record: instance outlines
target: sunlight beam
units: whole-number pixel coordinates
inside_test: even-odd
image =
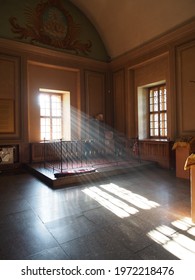
[[[195,259],[195,240],[194,240],[188,236],[185,235],[178,232],[174,229],[165,225],[162,225],[149,232],[147,235],[148,236],[157,243],[159,244],[165,249],[177,257],[182,260],[190,259]],[[190,220],[189,218],[183,218],[183,219],[172,222],[172,225],[176,227],[180,230],[186,231],[187,233],[191,233],[191,236],[195,234],[194,228],[195,229],[194,225]]]
[[[159,204],[153,201],[151,201],[144,197],[138,194],[136,194],[124,188],[122,188],[116,185],[117,184],[109,183],[111,184],[100,185],[100,187],[111,193],[112,193],[136,206],[137,207],[146,210],[160,206]]]
[[[89,188],[84,188],[86,189],[82,190],[83,192],[95,200],[103,206],[112,212],[119,217],[122,218],[128,217],[130,214],[118,207],[109,201],[93,191]]]
[[[113,204],[119,207],[124,210],[128,213],[130,214],[134,214],[138,212],[138,210],[133,207],[130,206],[119,199],[116,198],[112,196],[107,193],[96,187],[91,187],[91,190],[95,192],[112,203]]]

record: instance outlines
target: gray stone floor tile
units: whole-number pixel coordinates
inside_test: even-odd
[[[165,250],[158,244],[155,243],[147,247],[138,253],[138,257],[139,255],[141,259],[146,260],[178,260],[178,259],[175,255],[171,253],[166,250]]]
[[[188,180],[176,178],[174,172],[156,167],[146,166],[145,167],[135,168],[130,173],[105,178],[95,182],[88,182],[80,186],[68,187],[54,190],[27,173],[12,175],[0,174],[0,259],[34,259],[38,260],[48,259],[53,260],[66,259],[101,259],[158,260],[181,259],[182,257],[167,248],[163,240],[170,240],[169,245],[183,246],[188,257],[194,256],[193,247],[195,243],[195,226],[184,219],[190,219],[190,188]],[[83,190],[93,188],[99,191],[99,200],[94,199]],[[113,183],[117,186],[117,190],[111,187]],[[126,216],[120,216],[118,212],[123,212]],[[109,187],[103,189],[103,185]],[[182,241],[187,241],[186,245]]]
[[[62,247],[65,251],[70,257],[72,259],[123,259],[125,258],[130,259],[129,258],[133,259],[140,258],[140,257],[135,255],[134,252],[122,245],[120,241],[114,236],[103,229],[102,230],[98,230],[92,234],[90,235],[86,235],[82,237],[63,244],[62,243]]]
[[[96,225],[88,220],[87,218],[83,216],[79,216],[73,222],[68,224],[64,224],[64,223],[54,227],[51,226],[51,222],[50,225],[48,228],[50,232],[58,242],[60,244],[61,244],[67,241],[75,239],[84,235],[86,235],[93,232],[98,229],[97,228]]]
[[[62,249],[61,247],[55,247],[53,248],[47,249],[31,256],[28,256],[28,259],[35,260],[55,260],[53,259],[58,260],[69,260],[69,258]]]

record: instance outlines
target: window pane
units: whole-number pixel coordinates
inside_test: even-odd
[[[53,103],[61,103],[61,96],[59,95],[53,95],[51,96],[52,102]]]
[[[162,110],[166,110],[167,109],[166,104],[166,89],[165,88],[161,88],[160,93],[159,91],[160,97],[160,108],[161,112]]]
[[[154,121],[158,122],[158,114],[154,114]]]
[[[158,99],[158,90],[154,90],[154,94],[153,92],[154,96],[155,97],[153,98]]]
[[[150,112],[153,112],[154,111],[154,107],[152,103],[150,106]]]
[[[50,109],[48,108],[41,108],[40,113],[41,116],[50,116]]]
[[[50,119],[48,118],[41,118],[41,125],[40,129],[41,133],[41,140],[47,139],[45,140],[50,140]]]
[[[160,133],[161,131],[161,135],[159,136],[163,137],[166,137],[167,135],[167,129],[161,129]]]
[[[161,113],[160,116],[160,133],[161,137],[166,137],[167,135],[167,113]]]
[[[40,96],[40,117],[41,115],[40,124],[40,134],[41,140],[47,139],[45,140],[61,139],[62,137],[62,98],[60,94],[46,93],[41,93]]]
[[[154,130],[152,129],[150,129],[150,136],[152,136],[153,138],[154,134]]]
[[[52,110],[52,116],[61,116],[61,96],[57,95],[53,95],[51,96]]]
[[[53,118],[52,121],[52,138],[55,139],[60,139],[62,136],[62,131],[61,118]]]
[[[166,103],[160,103],[160,111],[162,111],[166,110]]]
[[[150,112],[154,111],[158,111],[158,91],[154,90],[156,91],[150,90]]]
[[[150,121],[149,125],[150,129],[150,136],[153,137],[166,137],[167,135],[167,111],[166,113],[167,108],[167,104],[166,87],[164,86],[159,86],[161,87],[157,87],[150,89],[149,94],[149,103]]]
[[[45,94],[40,94],[40,115],[43,116],[49,116],[50,114],[50,100],[49,95]]]
[[[154,131],[154,135],[156,136],[160,136],[158,134],[158,129],[155,129]]]
[[[159,125],[159,123],[158,122],[154,122],[154,128],[158,129]]]
[[[160,116],[160,122],[165,122],[167,119],[167,113],[161,113]]]

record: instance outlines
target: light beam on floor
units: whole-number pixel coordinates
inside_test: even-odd
[[[187,235],[191,234],[191,232],[194,237],[195,228],[195,224],[191,223],[189,218],[185,218],[183,219],[174,221],[172,224],[173,227],[162,225],[149,232],[147,235],[148,236],[157,243],[159,244],[165,249],[177,257],[182,260],[195,260],[195,240],[194,240]],[[181,233],[177,231],[178,229],[183,231],[183,233]]]
[[[108,209],[121,218],[129,217],[129,216],[137,213],[140,211],[136,208],[139,208],[143,210],[148,210],[155,207],[159,206],[159,204],[153,201],[150,201],[146,198],[140,195],[134,193],[118,186],[112,183],[108,184],[106,184],[98,186],[94,186],[86,188],[82,191],[98,202],[103,206]]]
[[[121,218],[124,218],[130,216],[130,214],[126,212],[126,211],[115,205],[110,201],[104,198],[92,190],[90,189],[92,188],[87,188],[83,190],[84,193],[88,195],[95,200],[104,207],[106,208],[116,215]]]
[[[147,198],[138,194],[132,192],[115,184],[111,183],[110,184],[102,185],[100,185],[100,187],[113,194],[116,195],[124,200],[129,202],[135,206],[142,209],[147,210],[153,208],[155,208],[159,206],[159,204],[153,201],[148,200]]]

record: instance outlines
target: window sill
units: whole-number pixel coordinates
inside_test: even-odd
[[[170,142],[170,140],[166,139],[155,139],[147,138],[145,139],[141,139],[138,141],[142,141],[145,142],[143,141],[148,142]]]

